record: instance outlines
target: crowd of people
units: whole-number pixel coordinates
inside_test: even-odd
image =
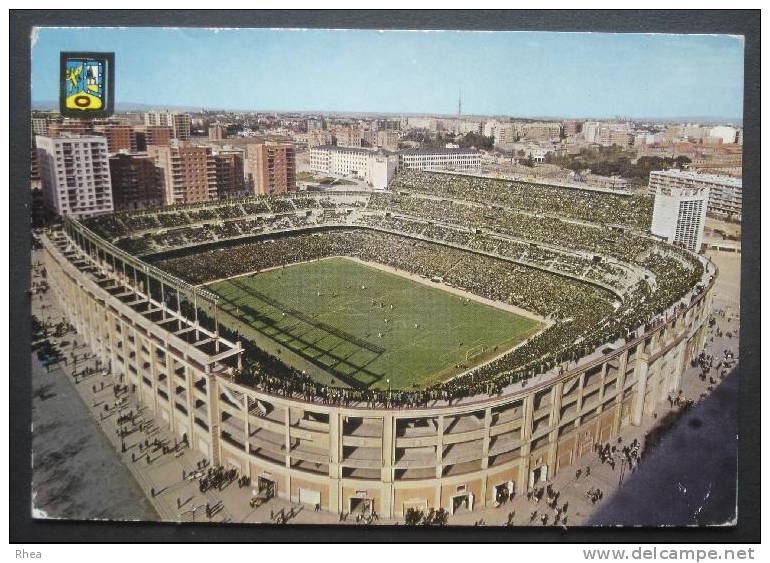
[[[450,401],[478,393],[497,394],[505,387],[547,370],[563,362],[574,361],[601,344],[630,336],[635,327],[659,322],[661,310],[675,302],[692,285],[701,272],[695,267],[688,273],[679,257],[654,254],[646,257],[642,262],[656,273],[656,290],[647,281],[641,284],[616,308],[616,297],[608,292],[584,283],[443,245],[363,230],[342,230],[319,233],[303,233],[196,254],[193,261],[189,256],[165,259],[158,266],[193,283],[202,283],[252,271],[332,256],[345,255],[383,264],[431,278],[438,276],[447,283],[487,298],[515,305],[540,314],[553,322],[551,326],[508,354],[445,383],[424,389],[380,391],[365,389],[339,388],[319,384],[310,376],[293,369],[244,340],[234,329],[222,328],[224,337],[243,341],[250,362],[238,377],[242,381],[275,393],[295,395],[332,404],[366,403],[374,405],[413,406],[439,400]],[[677,275],[668,275],[667,269],[675,270]]]
[[[566,249],[579,250],[631,260],[654,245],[654,241],[640,236],[631,229],[620,226],[608,226],[599,222],[604,216],[599,214],[581,221],[551,214],[537,214],[533,212],[526,212],[520,208],[508,208],[490,204],[483,205],[469,201],[444,201],[428,197],[424,194],[384,193],[372,195],[367,209],[379,209],[387,213],[416,217],[444,223],[475,227],[484,230],[492,229],[497,232],[534,242],[552,244]]]
[[[215,488],[220,491],[238,478],[237,470],[231,467],[227,469],[223,466],[208,467],[205,475],[200,476],[199,481],[199,489],[202,494],[207,491]]]
[[[264,196],[225,201],[209,202],[192,205],[167,206],[162,208],[131,211],[93,217],[84,221],[87,226],[106,239],[112,241],[133,235],[152,234],[153,231],[164,229],[178,229],[193,225],[218,223],[230,226],[234,231],[239,227],[249,225],[238,220],[262,216],[283,215],[317,209],[334,209],[342,205],[349,207],[364,207],[367,196],[331,198],[320,193],[318,197],[287,195]]]
[[[568,522],[568,517],[567,513],[569,508],[569,502],[560,503],[561,492],[556,490],[551,484],[547,484],[528,491],[527,496],[527,500],[536,505],[544,502],[545,508],[537,509],[530,513],[529,523],[533,524],[538,521],[544,526],[549,524],[566,526]],[[508,525],[513,525],[513,519],[516,513],[510,513],[508,519]]]
[[[574,189],[550,185],[463,175],[453,175],[405,169],[400,171],[391,186],[394,191],[402,191],[424,193],[449,199],[490,203],[540,214],[555,214],[593,222],[598,220],[610,224],[625,224],[643,229],[649,228],[652,212],[652,199],[647,197],[631,196],[602,191]]]
[[[431,508],[427,511],[422,509],[412,508],[407,508],[404,515],[404,523],[409,526],[444,526],[447,524],[449,515],[448,511],[442,508],[437,509]]]
[[[324,386],[247,342],[225,321],[225,336],[243,341],[249,360],[239,378],[272,392],[293,394],[334,403],[359,402],[408,406],[439,400],[451,401],[480,393],[499,394],[505,387],[575,361],[604,344],[634,337],[640,327],[650,328],[666,320],[663,311],[687,306],[681,299],[693,288],[703,291],[701,263],[683,251],[640,235],[632,229],[645,226],[635,218],[648,215],[645,200],[606,192],[581,192],[578,199],[574,190],[473,177],[405,171],[396,178],[394,190],[379,194],[342,195],[338,200],[326,194],[263,197],[186,207],[166,208],[161,212],[136,212],[91,219],[88,226],[132,252],[177,248],[178,252],[148,259],[164,270],[196,285],[251,272],[333,256],[349,256],[385,265],[445,283],[483,297],[531,311],[548,321],[548,327],[505,355],[443,383],[423,389],[381,391]],[[195,245],[260,233],[264,236],[196,250]],[[321,226],[327,221],[348,227],[293,231],[296,227]],[[641,281],[626,275],[629,268],[638,273]],[[352,206],[357,210],[346,224]],[[596,286],[581,280],[601,282]],[[190,245],[187,253],[178,250]]]

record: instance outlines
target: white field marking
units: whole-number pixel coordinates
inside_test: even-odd
[[[293,266],[334,259],[344,259],[397,275],[404,278],[420,283],[429,287],[437,288],[474,301],[514,313],[521,316],[544,323],[549,328],[554,322],[525,309],[503,302],[491,300],[464,290],[424,278],[418,274],[414,274],[389,266],[375,262],[371,262],[348,256],[330,256],[322,258],[293,263],[285,266],[282,265],[243,273],[219,279],[196,285],[195,287],[206,287],[220,282],[285,268],[289,268]]]
[[[502,349],[499,353],[480,363],[474,365],[443,381],[449,381],[490,363],[513,351],[526,343],[532,338],[549,328],[555,321],[546,319],[534,313],[513,305],[488,299],[474,294],[461,289],[427,279],[417,274],[413,274],[393,267],[378,263],[365,261],[355,257],[343,256],[330,256],[317,259],[293,263],[285,266],[278,266],[244,273],[201,284],[195,287],[203,287],[221,282],[279,269],[288,268],[296,265],[305,264],[340,258],[381,270],[424,285],[452,293],[467,299],[516,314],[529,319],[539,321],[543,326],[536,332],[513,346]],[[412,340],[408,347],[414,347],[417,342],[427,338],[428,334],[421,331],[421,335]],[[322,340],[327,336],[322,336],[318,341]],[[382,334],[385,336],[389,330]]]
[[[341,258],[352,261],[394,274],[429,287],[438,289],[499,309],[514,313],[520,316],[541,322],[549,326],[554,323],[534,313],[513,305],[498,301],[494,301],[461,289],[439,282],[434,282],[419,275],[403,271],[393,267],[378,263],[365,261],[355,257],[342,256]]]

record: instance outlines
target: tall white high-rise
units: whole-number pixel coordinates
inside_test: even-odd
[[[709,187],[684,188],[660,186],[656,191],[651,231],[653,235],[660,237],[671,243],[680,245],[697,253],[701,249],[709,196]]]
[[[108,154],[107,139],[100,136],[81,136],[63,133],[57,137],[37,136],[36,141],[37,153],[41,178],[46,205],[58,215],[79,218],[113,212],[113,201]]]
[[[589,143],[595,143],[597,140],[597,135],[599,130],[600,124],[596,122],[584,122],[582,129],[582,133],[585,141]]]
[[[183,113],[160,112],[155,111],[151,112],[145,112],[144,119],[146,126],[162,126],[171,127],[173,137],[180,140],[189,140],[191,132],[191,119],[189,114]]]

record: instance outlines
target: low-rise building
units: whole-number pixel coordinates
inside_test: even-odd
[[[561,123],[543,122],[545,123],[527,123],[522,126],[522,132],[524,137],[530,140],[537,141],[556,141],[560,139],[561,131]]]
[[[461,172],[479,172],[481,167],[481,157],[478,151],[460,148],[456,149],[406,149],[399,152],[399,167],[401,168],[431,171],[439,171],[443,170]]]
[[[569,138],[577,135],[581,130],[582,126],[582,122],[574,120],[566,120],[562,122],[562,129],[565,137]]]
[[[385,189],[396,172],[399,159],[394,155],[384,151],[361,148],[350,148],[330,146],[312,147],[310,153],[310,167],[313,171],[336,176],[351,176],[361,179],[375,189]]]
[[[208,138],[211,140],[221,140],[227,137],[227,129],[222,124],[216,123],[208,127]]]
[[[389,129],[387,130],[381,130],[377,131],[377,140],[375,145],[388,151],[398,151],[399,135],[398,130]]]
[[[648,188],[651,193],[656,193],[661,188],[691,188],[696,189],[705,188],[709,189],[708,204],[708,213],[713,216],[724,220],[741,221],[742,215],[742,179],[712,174],[704,174],[691,171],[686,171],[675,169],[668,170],[651,172]]]
[[[342,127],[334,130],[333,133],[337,146],[344,147],[361,147],[362,138],[361,131],[356,127]]]

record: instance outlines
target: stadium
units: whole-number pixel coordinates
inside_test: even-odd
[[[707,259],[650,237],[651,200],[623,193],[403,169],[387,191],[311,191],[122,213],[77,221],[66,218],[61,228],[42,237],[47,275],[58,300],[86,342],[175,433],[215,464],[235,467],[258,490],[334,512],[376,511],[381,517],[400,518],[410,509],[472,510],[493,505],[501,495],[522,494],[561,471],[626,426],[636,424],[679,386],[684,367],[703,347],[717,270]]]

